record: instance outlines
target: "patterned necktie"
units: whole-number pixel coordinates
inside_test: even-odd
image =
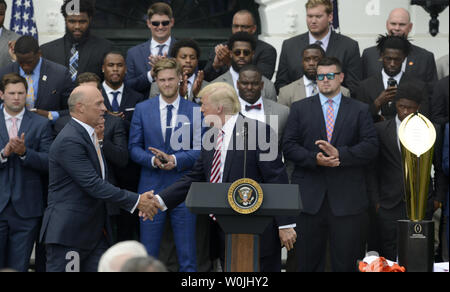
[[[119,109],[118,96],[120,92],[118,91],[116,92],[111,92],[111,93],[113,96],[113,100],[111,105],[112,109],[112,111],[118,113],[119,111]]]
[[[102,175],[102,179],[105,179],[105,167],[103,159],[101,152],[101,149],[100,144],[97,137],[96,133],[94,131],[93,135],[94,139],[94,143],[97,154],[101,169]]]
[[[175,107],[172,105],[167,105],[166,125],[165,136],[165,141],[166,151],[170,149],[170,142],[172,131],[172,109]]]
[[[318,83],[314,82],[312,84],[312,91],[311,96],[314,96],[318,94],[318,91],[317,84]]]
[[[257,110],[261,110],[262,106],[260,102],[259,104],[253,105],[246,105],[245,108],[246,111],[249,111],[253,109]]]
[[[211,170],[210,183],[220,183],[222,179],[221,166],[221,156],[223,140],[224,133],[221,129],[218,135],[218,139],[216,144],[214,156]]]
[[[69,69],[71,76],[73,82],[75,82],[77,75],[79,57],[79,53],[77,49],[77,44],[73,44],[72,48],[71,49],[71,56],[69,62]]]
[[[28,86],[28,88],[26,100],[26,108],[29,110],[34,108],[35,106],[35,99],[33,83],[32,75],[26,75],[26,79]]]
[[[331,142],[334,129],[334,116],[333,101],[332,99],[328,99],[327,120],[326,118],[327,139],[330,144]]]
[[[163,50],[165,46],[165,44],[161,45],[157,45],[157,48],[159,48],[158,55],[159,56],[163,56]]]
[[[11,139],[17,137],[18,133],[17,123],[18,119],[14,117],[12,117],[11,120],[12,124],[8,132],[10,140]]]

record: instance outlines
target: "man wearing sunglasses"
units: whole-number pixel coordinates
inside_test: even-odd
[[[227,71],[231,65],[231,60],[229,56],[230,50],[226,43],[221,43],[216,46],[209,56],[209,60],[204,69],[205,75],[205,80],[212,81]],[[257,39],[256,46],[252,63],[257,66],[266,78],[272,79],[275,69],[277,54],[276,49],[271,45],[261,40]],[[257,27],[254,15],[249,10],[241,10],[236,12],[232,21],[232,34],[239,32],[246,32],[254,36],[257,31]]]
[[[317,70],[317,84],[320,92],[316,95],[293,103],[291,109],[283,139],[283,151],[285,159],[295,162],[295,169],[292,175],[292,184],[298,184],[303,204],[303,211],[297,219],[297,231],[300,235],[295,247],[298,258],[298,271],[324,271],[327,242],[329,240],[331,255],[332,270],[336,272],[356,271],[356,260],[364,257],[365,249],[364,233],[366,229],[368,201],[364,169],[374,159],[378,152],[378,139],[369,110],[367,105],[343,95],[340,88],[345,77],[339,59],[326,57],[319,62]]]
[[[256,40],[253,35],[251,35],[245,32],[239,32],[232,35],[229,40],[227,46],[231,49],[229,54],[231,61],[231,68],[212,82],[225,82],[233,86],[238,93],[239,91],[237,85],[240,70],[245,66],[252,63],[256,45]],[[263,76],[262,77],[264,85],[262,92],[262,98],[271,99],[269,100],[277,101],[277,96],[274,85],[270,80]]]
[[[151,32],[151,39],[128,50],[126,61],[127,71],[125,82],[128,86],[141,93],[145,96],[149,96],[151,85],[154,80],[152,74],[152,68],[156,62],[168,55],[171,48],[176,41],[171,35],[171,30],[174,25],[174,21],[172,9],[167,3],[158,2],[149,7],[148,14],[147,25]]]

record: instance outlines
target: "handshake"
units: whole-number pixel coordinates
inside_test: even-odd
[[[163,207],[160,205],[159,201],[156,196],[155,196],[153,191],[149,191],[141,195],[140,196],[139,202],[137,207],[139,210],[139,217],[142,217],[145,222],[148,219],[153,220],[154,216],[158,213],[158,209],[162,211],[163,211]]]

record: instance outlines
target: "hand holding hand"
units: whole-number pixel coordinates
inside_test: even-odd
[[[144,222],[148,219],[153,220],[154,216],[158,213],[158,209],[162,209],[157,198],[154,196],[154,192],[152,190],[141,195],[139,201],[138,208],[140,211],[138,216],[143,217]]]
[[[319,140],[315,142],[316,145],[330,157],[339,159],[339,151],[333,145],[326,141],[322,140]]]
[[[25,133],[22,133],[21,137],[15,137],[11,139],[10,140],[11,148],[14,153],[20,156],[22,156],[26,153],[25,138]]]
[[[327,167],[338,167],[340,164],[339,158],[330,157],[326,157],[322,152],[318,153],[316,157],[316,161],[317,165]]]

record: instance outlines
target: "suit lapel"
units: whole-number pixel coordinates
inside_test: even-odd
[[[322,107],[320,100],[319,95],[314,95],[316,96],[311,97],[310,101],[311,103],[311,112],[313,117],[318,117],[316,118],[320,121],[316,124],[318,128],[319,126],[320,139],[327,141],[326,125],[323,112]]]
[[[19,137],[24,133],[26,134],[28,131],[32,122],[31,113],[29,113],[26,109],[23,118],[21,122],[20,128],[18,131],[18,137]]]
[[[41,67],[38,84],[38,91],[36,95],[36,103],[35,107],[37,108],[41,106],[40,105],[41,99],[39,98],[41,95],[41,93],[47,93],[48,95],[48,88],[47,90],[48,85],[46,72],[48,72],[47,67],[47,63],[43,58],[42,61]]]
[[[344,96],[342,96],[342,97],[335,124],[333,132],[331,144],[335,145],[336,141],[337,138],[342,129],[345,124],[345,119],[347,118],[349,110],[349,105],[348,107],[349,100]]]
[[[399,146],[398,139],[397,126],[395,118],[389,121],[387,125],[386,134],[387,134],[386,139],[388,148],[393,156],[393,158],[398,166],[401,167],[401,154]]]
[[[164,147],[165,144],[163,135],[161,130],[162,128],[161,121],[161,117],[159,96],[155,97],[157,98],[152,99],[153,103],[150,103],[150,107],[149,111],[147,112],[155,112],[155,114],[149,115],[151,124],[152,132],[151,136],[155,137],[156,141],[155,141],[157,145],[160,145]],[[150,108],[155,107],[155,109]],[[155,135],[154,133],[159,133]]]
[[[151,45],[151,41],[148,41],[141,45],[140,50],[141,56],[141,60],[148,60],[148,58],[151,54],[150,47]],[[145,61],[144,64],[147,71],[149,71],[151,70],[151,66],[148,63],[148,61]]]
[[[108,111],[112,111],[112,107],[109,100],[108,96],[105,90],[102,85],[102,94],[104,98],[104,102],[105,106],[106,107]]]
[[[243,125],[244,121],[241,120],[246,118],[241,114],[240,113],[237,120],[233,130],[232,141],[231,139],[229,146],[228,144],[227,154],[225,162],[223,175],[222,178],[222,182],[228,182],[229,180],[230,172],[235,160],[239,158],[237,154],[240,152],[238,151],[237,150],[237,145],[243,145],[243,142],[242,144],[237,140],[243,138],[244,134],[244,132],[243,128],[239,129],[238,130],[237,125]],[[236,168],[239,169],[243,169],[241,168]]]
[[[3,143],[2,144],[6,145],[9,141],[9,135],[6,126],[5,115],[4,117],[3,109],[1,109],[0,112],[0,137]]]

